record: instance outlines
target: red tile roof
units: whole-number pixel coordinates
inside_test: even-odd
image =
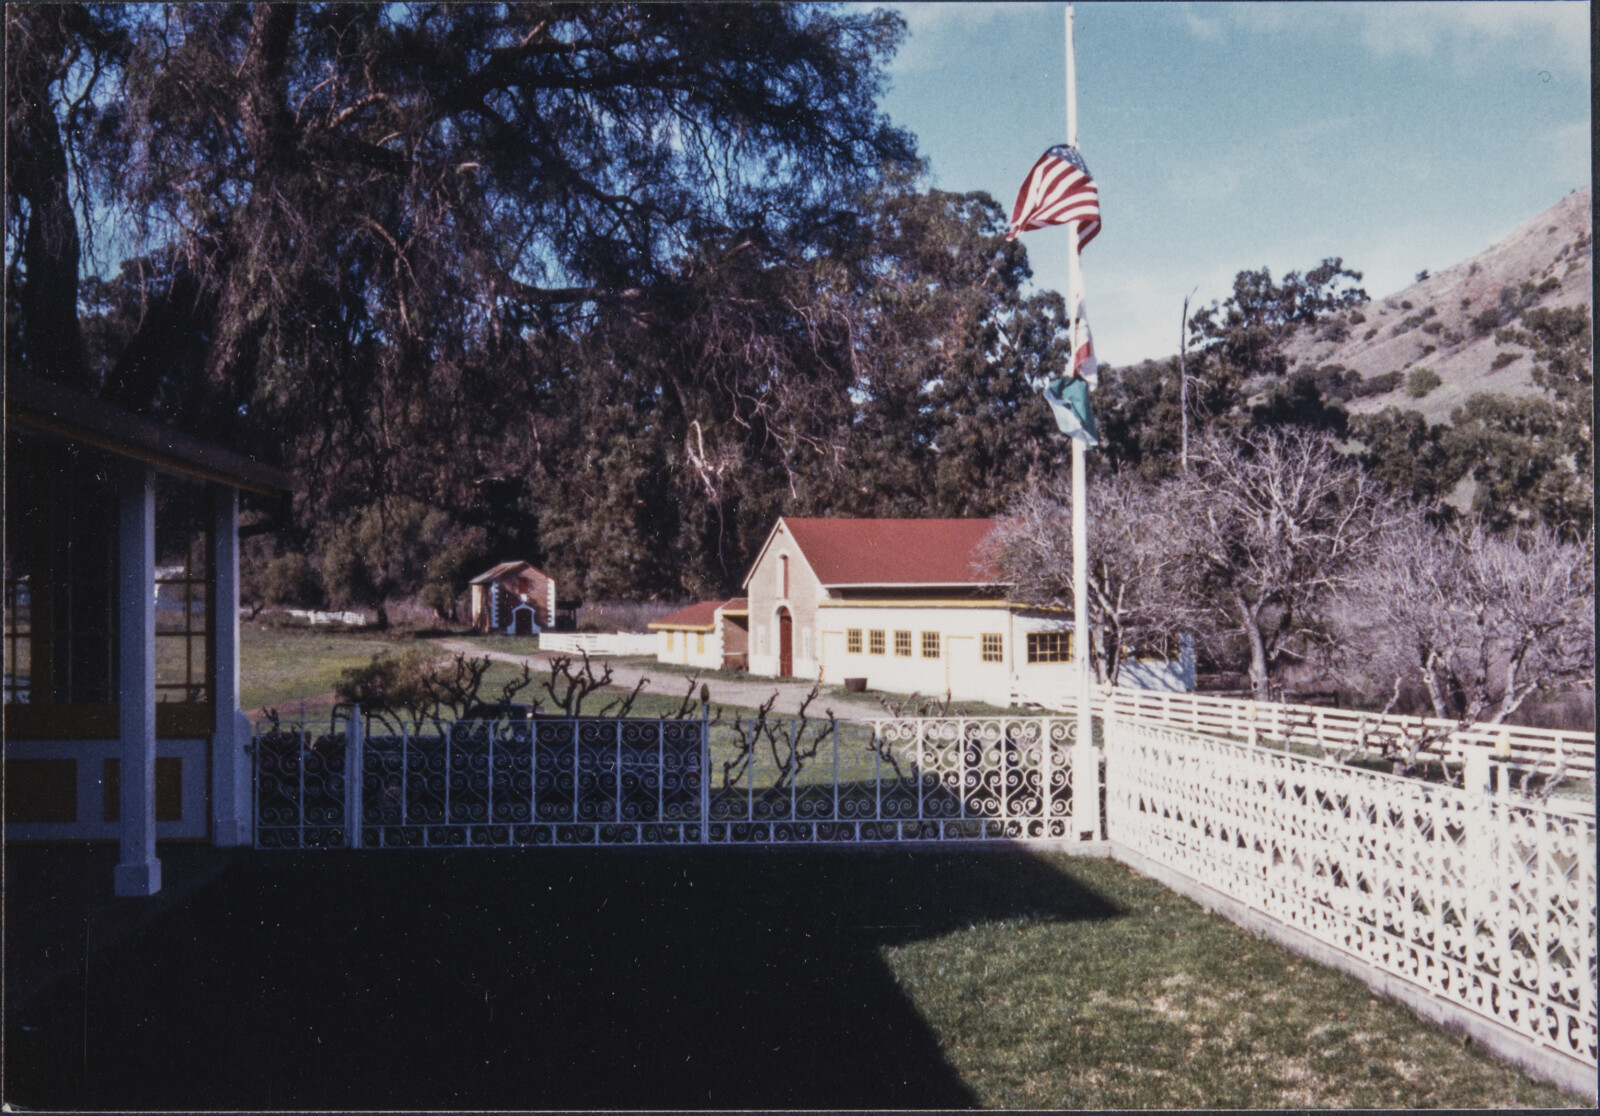
[[[781,519],[821,583],[829,586],[924,585],[933,586],[1001,584],[1001,574],[982,556],[981,545],[998,524],[995,519],[846,519],[785,517]]]
[[[720,600],[698,602],[647,624],[649,630],[700,628],[709,630],[714,627],[716,610],[722,607],[724,602]]]

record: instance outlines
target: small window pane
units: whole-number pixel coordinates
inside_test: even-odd
[[[883,655],[885,652],[885,634],[884,630],[870,630],[869,635],[869,653],[873,655]]]
[[[846,649],[847,653],[860,654],[862,650],[862,629],[847,629],[846,636]]]
[[[896,657],[910,657],[912,653],[912,633],[907,630],[898,630],[894,633],[895,653]]]
[[[921,655],[925,658],[936,659],[940,657],[940,633],[923,631],[921,635]]]

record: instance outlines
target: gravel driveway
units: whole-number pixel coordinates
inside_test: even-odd
[[[756,709],[777,691],[778,697],[773,707],[774,712],[797,715],[801,703],[813,687],[810,682],[757,679],[746,681],[713,678],[706,681],[714,704]],[[596,666],[609,665],[614,673],[610,689],[632,690],[642,676],[651,679],[646,692],[680,695],[688,681],[683,675],[655,670],[656,664],[647,657],[595,657]],[[887,714],[873,697],[845,697],[836,692],[823,692],[811,706],[813,716],[831,708],[840,721],[861,721]],[[522,654],[497,651],[461,639],[435,639],[433,643],[450,652],[491,659],[520,666],[525,663],[536,673],[548,671],[551,653]]]

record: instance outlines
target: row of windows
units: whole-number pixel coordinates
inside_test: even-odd
[[[1064,662],[1072,660],[1072,633],[1066,630],[1027,633],[1027,662],[1031,664]],[[1004,661],[1003,637],[997,633],[983,633],[980,637],[980,661],[996,663]],[[922,658],[940,658],[941,634],[924,630],[921,634],[920,646]],[[886,649],[886,631],[879,628],[865,631],[867,654],[884,656]],[[896,657],[913,657],[912,631],[897,629],[894,633],[894,649]],[[852,628],[846,630],[846,652],[852,654],[861,654],[863,650],[863,630]]]
[[[705,633],[698,631],[695,635],[695,654],[701,654],[705,653]],[[666,632],[666,649],[669,653],[675,650],[675,638],[677,633],[669,628]],[[685,649],[687,650],[689,632],[685,632]]]
[[[980,637],[980,655],[983,662],[1004,662],[1003,639],[999,633],[983,633]],[[941,633],[923,630],[920,634],[920,650],[922,658],[937,659],[941,654]],[[894,635],[894,649],[896,657],[913,657],[913,633],[908,630],[895,630]],[[884,655],[886,650],[886,631],[879,629],[872,629],[865,632],[867,654]],[[863,629],[846,629],[846,652],[852,654],[861,654],[863,650]],[[1036,660],[1032,657],[1034,645],[1030,636],[1029,648],[1031,661],[1056,661],[1052,660]]]

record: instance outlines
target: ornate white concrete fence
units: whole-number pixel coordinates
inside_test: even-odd
[[[1474,724],[1463,727],[1452,721],[1414,716],[1373,713],[1290,703],[1262,702],[1194,693],[1162,692],[1119,686],[1107,694],[1097,693],[1092,704],[1098,716],[1110,711],[1117,717],[1259,743],[1293,743],[1317,746],[1331,753],[1348,747],[1364,732],[1371,743],[1386,735],[1400,741],[1423,732],[1448,734],[1443,750],[1450,760],[1461,761],[1474,751],[1489,751],[1547,771],[1563,760],[1569,773],[1593,780],[1596,764],[1596,734],[1505,725]],[[1074,698],[1065,685],[1020,696],[1041,707],[1065,712],[1074,708]]]
[[[1534,1044],[1592,1067],[1596,1065],[1596,827],[1593,814],[1542,807],[1519,797],[1483,793],[1352,769],[1348,766],[1117,718],[1107,727],[1107,830],[1113,842],[1351,957],[1506,1028]]]

